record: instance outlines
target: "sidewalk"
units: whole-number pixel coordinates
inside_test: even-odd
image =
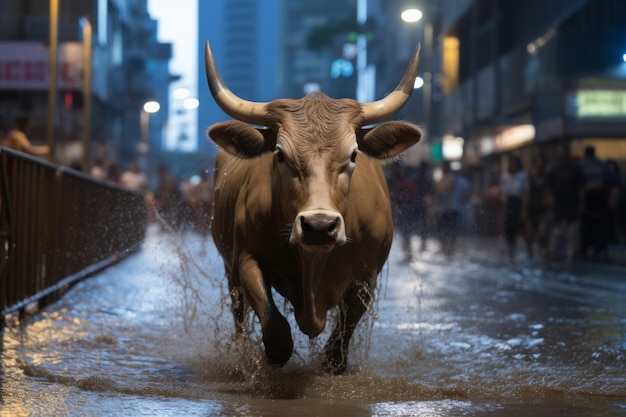
[[[508,265],[504,238],[500,236],[485,236],[468,233],[459,236],[455,258],[467,257],[487,265],[504,267]],[[575,271],[580,273],[591,274],[595,272],[615,276],[626,280],[626,245],[621,245],[610,248],[608,260],[594,260],[579,258],[575,261]],[[534,267],[543,268],[538,257],[531,259],[527,257],[525,243],[521,238],[518,242],[515,267]],[[561,269],[565,270],[565,266],[557,261],[550,269],[557,270]],[[431,237],[428,244],[432,247],[439,244],[436,238]]]

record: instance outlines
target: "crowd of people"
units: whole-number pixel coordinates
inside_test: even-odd
[[[140,168],[138,162],[132,162],[126,171],[121,174],[118,179],[113,181],[124,187],[138,191],[145,192],[149,221],[160,225],[162,231],[175,232],[191,229],[203,236],[207,236],[210,230],[210,223],[211,207],[213,200],[213,189],[212,178],[208,170],[201,170],[198,174],[185,181],[178,180],[164,164],[156,168],[157,184],[151,189],[149,177]]]
[[[519,157],[512,155],[505,159],[505,167],[484,190],[477,191],[461,171],[453,170],[450,161],[444,161],[437,169],[436,181],[433,167],[425,160],[416,168],[393,162],[388,172],[388,181],[396,228],[400,237],[405,258],[409,262],[417,252],[425,251],[430,237],[438,239],[443,255],[452,256],[455,252],[458,236],[469,231],[494,236],[501,236],[506,244],[508,261],[514,265],[518,252],[518,240],[525,243],[527,257],[540,259],[545,266],[562,259],[570,268],[578,258],[606,260],[610,246],[626,236],[626,193],[618,164],[613,161],[603,161],[597,157],[593,146],[585,147],[583,158],[574,158],[565,145],[556,160],[548,161],[540,155],[533,158],[529,171],[525,170]],[[153,188],[149,177],[135,160],[120,174],[116,164],[96,161],[91,171],[93,177],[145,193],[149,220],[159,223],[164,230],[180,230],[190,226],[203,235],[209,233],[211,205],[213,198],[212,177],[205,169],[191,180],[179,182],[164,165],[157,168],[157,183]],[[12,129],[0,136],[1,145],[29,154],[43,156],[50,152],[48,146],[34,146],[28,138],[29,122],[27,116],[18,116]],[[412,236],[417,236],[420,242],[418,251],[412,251]]]
[[[573,157],[567,147],[560,148],[558,157],[550,162],[538,154],[526,171],[519,156],[511,155],[505,158],[505,167],[484,190],[476,190],[462,171],[452,171],[449,161],[442,162],[437,181],[427,162],[422,162],[416,169],[394,163],[389,171],[389,185],[394,213],[394,219],[406,259],[411,260],[414,255],[411,245],[411,238],[416,235],[421,241],[419,251],[426,249],[427,237],[433,237],[439,241],[441,251],[448,256],[454,254],[457,238],[461,233],[469,232],[497,237],[505,242],[508,262],[514,264],[519,255],[524,252],[529,259],[537,259],[548,267],[558,261],[571,269],[577,259],[608,260],[610,246],[623,240],[626,224],[625,193],[619,167],[615,162],[599,160],[593,146],[586,146],[582,159]],[[524,242],[525,252],[517,249],[520,242]]]

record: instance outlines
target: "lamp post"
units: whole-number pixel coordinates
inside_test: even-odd
[[[141,122],[141,139],[139,144],[138,149],[141,153],[146,153],[150,150],[149,139],[149,128],[150,114],[158,112],[160,109],[160,104],[155,101],[149,101],[144,104],[141,113],[140,124]]]
[[[166,139],[164,143],[164,148],[182,152],[192,152],[197,149],[197,134],[194,126],[196,122],[194,110],[198,108],[199,104],[199,100],[191,95],[190,89],[183,87],[177,87],[172,92],[172,96],[176,101],[170,101],[170,117],[168,125],[169,131]]]
[[[431,105],[430,101],[432,96],[432,87],[431,83],[432,79],[431,66],[431,61],[433,38],[433,28],[431,23],[425,23],[423,27],[423,32],[425,48],[425,71],[422,78],[418,77],[415,82],[414,87],[415,89],[423,87],[423,114],[425,123],[429,124],[430,118],[430,111]],[[413,24],[418,22],[423,18],[423,14],[419,9],[413,8],[407,8],[401,12],[400,18],[405,22]]]
[[[83,172],[90,173],[91,167],[91,148],[90,144],[91,128],[91,112],[92,68],[91,62],[92,52],[92,26],[87,17],[82,17],[80,21],[83,31],[83,84],[82,88],[83,100]]]
[[[49,157],[52,162],[55,162],[54,120],[56,92],[57,92],[57,58],[58,36],[58,14],[59,4],[58,0],[50,0],[49,5],[50,11],[49,24],[50,28],[49,37],[49,74],[47,124],[47,142],[49,149]]]
[[[146,172],[149,172],[149,161],[148,154],[150,150],[149,137],[149,130],[150,114],[158,112],[160,109],[160,104],[155,101],[149,101],[144,104],[140,115],[141,135],[140,142],[137,149],[142,156],[143,161],[144,160],[145,167]]]
[[[419,21],[423,17],[423,13],[418,9],[412,8],[408,8],[410,9],[406,9],[401,12],[401,19],[405,22],[410,23],[414,23]]]
[[[433,31],[433,25],[430,23],[424,23],[423,27],[424,49],[424,65],[425,69],[422,80],[416,79],[415,86],[416,89],[422,87],[423,89],[423,115],[425,123],[430,124],[432,89],[432,67]],[[423,18],[423,14],[419,9],[411,8],[407,8],[401,12],[401,18],[404,22],[412,24],[418,22]]]

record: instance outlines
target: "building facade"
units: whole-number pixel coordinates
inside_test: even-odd
[[[65,0],[58,2],[58,41],[56,94],[53,111],[53,142],[56,162],[79,167],[84,159],[83,137],[85,126],[89,128],[89,151],[92,162],[106,157],[122,168],[132,160],[157,147],[167,111],[162,111],[151,116],[148,127],[141,124],[142,105],[149,100],[157,100],[163,109],[167,110],[167,86],[172,78],[168,71],[168,63],[171,56],[171,45],[156,42],[156,23],[147,13],[146,0],[97,0],[91,1]],[[50,10],[52,2],[48,0],[4,0],[1,5],[0,30],[0,120],[8,128],[17,114],[28,114],[32,123],[31,140],[42,143],[47,141],[48,118]],[[89,61],[91,72],[91,84],[87,86],[83,82],[85,75],[85,58]],[[86,49],[85,27],[87,23],[91,28],[91,47]],[[90,99],[91,114],[87,124],[84,117],[86,98]],[[143,134],[151,143],[146,146],[139,146]],[[91,50],[90,58],[83,55]]]
[[[230,119],[215,103],[210,93],[206,80],[204,61],[204,51],[206,40],[210,41],[217,65],[225,84],[237,95],[247,100],[263,102],[277,98],[282,79],[279,64],[281,59],[280,46],[281,26],[281,12],[279,0],[273,0],[261,2],[254,0],[214,0],[210,1],[199,1],[198,8],[199,29],[198,56],[202,58],[198,60],[198,96],[200,103],[198,110],[199,153],[205,160],[202,166],[212,166],[212,159],[218,150],[208,139],[205,134],[209,126],[215,123]]]
[[[442,53],[442,101],[444,138],[464,138],[464,165],[474,172],[483,186],[499,174],[505,154],[516,153],[528,165],[538,154],[552,161],[559,146],[567,145],[574,155],[580,155],[587,144],[595,146],[598,156],[604,159],[616,159],[623,167],[626,162],[626,47],[626,3],[619,0],[532,0],[521,2],[502,0],[443,0],[442,33],[439,43]]]

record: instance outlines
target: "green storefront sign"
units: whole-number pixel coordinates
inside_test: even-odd
[[[579,118],[626,118],[626,91],[612,90],[581,90],[576,93],[577,110],[575,115]]]

